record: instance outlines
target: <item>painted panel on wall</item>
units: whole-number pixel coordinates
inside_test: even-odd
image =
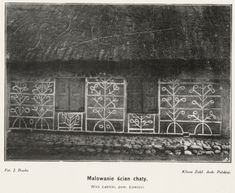
[[[71,131],[82,131],[83,114],[84,113],[72,112],[59,112],[58,115],[58,130]]]
[[[124,79],[112,78],[87,78],[86,81],[86,131],[99,132],[124,132],[125,106],[126,95],[125,97],[126,84]]]
[[[138,114],[131,113],[129,114],[128,115],[128,132],[131,133],[155,133],[155,114],[142,114],[138,113]]]
[[[41,129],[54,130],[54,111],[55,113],[54,106],[55,108],[54,101],[54,80],[48,80],[24,81],[10,81],[9,106],[9,128],[14,128],[23,129],[21,128],[30,129]]]
[[[215,83],[209,82],[188,82],[173,81],[169,82],[160,82],[160,108],[159,133],[174,134],[181,134],[204,135],[221,135],[221,120],[222,122],[221,111],[222,108],[221,103],[221,89],[219,85]]]

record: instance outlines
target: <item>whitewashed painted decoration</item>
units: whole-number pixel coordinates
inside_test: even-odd
[[[133,113],[129,113],[128,116],[128,132],[131,133],[155,133],[155,120],[156,114],[151,114]]]
[[[54,120],[55,106],[54,102],[55,94],[54,87],[55,83],[54,80],[46,79],[39,79],[41,80],[27,81],[28,80],[22,81],[10,81],[9,104],[9,128],[22,129],[37,129],[54,130]]]
[[[83,119],[83,113],[77,112],[59,112],[58,115],[58,130],[71,131],[82,131]]]
[[[159,99],[160,109],[159,124],[158,133],[171,134],[178,134],[201,135],[220,135],[221,131],[221,108],[222,110],[221,101],[221,88],[218,83],[208,82],[184,82],[176,80],[168,82],[160,82],[159,84],[160,94]]]
[[[159,80],[159,90],[158,94],[159,100],[159,111],[158,122],[155,121],[156,114],[129,113],[127,117],[128,128],[127,133],[145,133],[170,134],[209,135],[220,135],[222,118],[221,111],[222,107],[221,102],[221,87],[219,83],[211,82],[180,81],[175,80],[166,82]],[[37,129],[54,130],[55,102],[55,84],[54,80],[41,80],[29,81],[25,80],[19,81],[11,81],[9,85],[9,128],[26,129]],[[124,132],[125,115],[126,107],[126,81],[121,78],[95,77],[97,78],[86,78],[85,109],[85,131],[90,132]],[[59,130],[82,131],[82,127],[83,113],[75,112],[59,112],[57,125]]]
[[[124,132],[125,108],[126,110],[126,81],[121,78],[117,78],[99,77],[97,78],[87,78],[86,81],[86,131],[95,132]]]

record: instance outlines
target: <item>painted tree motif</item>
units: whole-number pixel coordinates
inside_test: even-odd
[[[58,115],[58,129],[61,130],[66,130],[71,131],[80,130],[81,132],[82,128],[82,113],[74,113],[60,112]]]
[[[185,113],[185,111],[178,108],[177,108],[179,104],[183,102],[183,103],[186,102],[186,98],[185,97],[181,97],[178,95],[177,94],[180,90],[184,90],[185,88],[185,86],[181,86],[177,80],[173,80],[175,81],[171,81],[168,87],[164,86],[160,89],[168,94],[163,97],[162,96],[161,102],[163,102],[167,104],[168,108],[167,113],[166,111],[167,119],[171,121],[169,125],[167,126],[166,133],[169,133],[174,134],[178,133],[177,129],[181,130],[180,131],[180,133],[184,133],[184,131],[182,127],[178,122],[177,119],[180,115],[184,115]]]
[[[43,129],[43,128],[45,124],[48,130],[50,128],[49,123],[48,123],[46,118],[43,117],[48,113],[48,112],[53,111],[54,106],[48,106],[46,105],[51,103],[53,99],[52,98],[49,94],[53,92],[54,83],[46,80],[40,80],[35,83],[34,88],[32,91],[33,95],[34,93],[33,99],[35,103],[35,104],[32,109],[32,110],[36,112],[38,116],[38,120],[35,123],[35,128],[39,128]]]
[[[147,132],[151,133],[155,133],[154,128],[155,130],[155,115],[153,114],[135,114],[131,113],[129,114],[128,115],[128,130],[129,132],[142,133]]]
[[[47,80],[43,80],[39,80],[29,81],[25,80],[19,81],[12,81],[10,91],[10,109],[9,111],[10,115],[9,120],[10,118],[10,128],[16,128],[47,129],[53,129],[54,109],[54,81]]]
[[[124,110],[124,81],[122,80],[119,82],[111,78],[106,78],[100,77],[98,78],[92,78],[87,81],[87,92],[88,96],[87,101],[87,123],[95,122],[92,127],[93,127],[93,131],[113,132],[117,132],[116,127],[113,125],[117,122],[122,125],[121,128],[123,130]]]
[[[194,111],[191,115],[188,115],[188,119],[189,118],[194,121],[199,122],[196,126],[194,130],[194,134],[198,134],[197,129],[198,131],[201,126],[201,133],[199,134],[205,134],[206,129],[212,136],[213,133],[208,123],[209,122],[217,119],[216,115],[214,115],[213,110],[210,110],[209,113],[206,113],[205,110],[208,109],[211,104],[214,104],[215,101],[209,98],[211,97],[210,95],[215,93],[215,90],[211,84],[203,84],[201,85],[194,85],[192,89],[189,90],[189,93],[195,93],[199,99],[200,102],[196,101],[198,100],[194,100],[193,99],[192,104],[200,108],[200,114],[198,110]]]
[[[185,80],[183,81],[160,82],[160,105],[159,128],[159,133],[174,134],[178,133],[182,134],[197,135],[220,135],[221,125],[221,96],[220,91],[221,87],[219,83],[213,82],[208,82],[204,81],[200,82],[196,82],[191,80]]]
[[[10,113],[14,114],[16,117],[11,126],[11,127],[15,128],[16,127],[20,129],[21,128],[27,128],[27,123],[26,123],[24,118],[23,115],[26,114],[30,113],[30,108],[25,106],[24,105],[25,102],[29,100],[29,96],[25,95],[24,93],[28,91],[27,84],[25,83],[20,82],[16,82],[14,86],[12,88],[12,93],[14,93],[15,94],[10,94],[10,98],[11,104],[14,104],[14,106],[10,106]]]

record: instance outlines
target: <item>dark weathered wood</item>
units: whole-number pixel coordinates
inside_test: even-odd
[[[85,83],[84,79],[76,78],[57,78],[56,81],[56,111],[63,111],[68,112],[66,111],[73,112],[84,111],[85,103],[84,105],[85,100],[85,98],[84,100],[85,95],[84,91]]]

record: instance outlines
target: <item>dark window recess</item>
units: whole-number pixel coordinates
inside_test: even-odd
[[[158,113],[158,81],[156,80],[152,80],[151,79],[143,81],[143,113]]]
[[[59,78],[57,79],[56,80],[56,96],[55,94],[56,100],[56,111],[60,111],[77,112],[83,112],[84,110],[85,102],[84,96],[85,98],[85,79],[83,78]]]
[[[128,82],[127,89],[127,112],[130,113],[157,113],[158,111],[158,81],[153,79],[145,80],[141,78],[130,78],[126,81]]]

